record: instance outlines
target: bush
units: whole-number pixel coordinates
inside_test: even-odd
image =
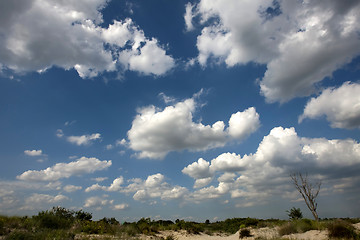
[[[334,222],[329,224],[328,227],[329,235],[328,233],[329,238],[336,238],[355,239],[360,239],[360,237],[355,231],[355,229],[350,223],[340,220]]]
[[[74,222],[75,217],[73,216],[75,212],[59,207],[53,207],[53,209],[49,211],[45,211],[39,212],[37,216],[34,216],[34,218],[38,223],[41,228],[58,229],[67,229],[71,227],[71,226]]]
[[[81,221],[88,220],[88,221],[92,219],[92,214],[87,212],[82,211],[84,210],[80,210],[76,212],[75,213],[75,218]]]
[[[292,209],[285,211],[287,212],[289,217],[291,220],[295,220],[302,219],[303,217],[302,213],[300,208],[296,208],[295,207],[291,208]]]
[[[245,228],[246,229],[241,229],[239,234],[239,238],[250,237],[251,237],[250,230]]]
[[[317,229],[317,225],[314,222],[314,221],[307,219],[303,219],[301,220],[295,220],[287,223],[280,227],[279,232],[280,235],[287,235],[295,233],[301,233],[306,232],[310,230],[314,230]]]

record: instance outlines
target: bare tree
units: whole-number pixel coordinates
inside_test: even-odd
[[[321,181],[318,182],[314,184],[308,181],[308,176],[307,172],[305,176],[304,176],[300,173],[292,173],[294,174],[290,174],[290,176],[296,188],[300,193],[304,199],[307,206],[313,215],[316,221],[318,221],[319,220],[317,212],[317,204],[316,199],[319,193],[321,185]]]

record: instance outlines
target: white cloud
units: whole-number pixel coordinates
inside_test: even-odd
[[[97,133],[96,133],[89,135],[75,136],[71,136],[67,137],[67,141],[71,143],[75,144],[79,146],[84,145],[88,145],[92,143],[92,142],[96,140],[101,139],[101,134]]]
[[[114,201],[106,199],[107,196],[101,196],[103,197],[96,196],[94,197],[90,197],[85,200],[84,207],[99,207],[103,206],[112,205]]]
[[[156,39],[149,40],[139,28],[129,19],[122,21],[115,21],[105,29],[99,25],[103,22],[101,11],[107,4],[108,0],[100,0],[88,1],[80,0],[75,2],[69,1],[37,0],[20,1],[16,4],[2,3],[0,10],[1,21],[0,28],[0,60],[2,68],[7,68],[16,72],[33,71],[43,72],[47,69],[56,66],[66,69],[74,68],[82,78],[94,77],[105,71],[121,71],[130,64],[132,70],[147,74],[162,75],[174,66],[174,61],[158,43]],[[123,61],[122,55],[128,54],[128,49],[132,49],[140,57],[149,57],[154,52],[159,53],[156,64],[146,63],[135,65],[129,62]],[[142,50],[139,43],[150,44],[153,52],[149,54],[146,50]],[[112,47],[105,47],[109,43]]]
[[[201,158],[198,161],[191,164],[186,167],[182,170],[183,173],[188,175],[196,179],[203,179],[212,176],[212,174],[209,167],[210,165],[210,163]]]
[[[98,182],[100,182],[104,181],[108,179],[108,177],[99,177],[91,179],[94,180]]]
[[[202,66],[206,66],[210,60],[220,63],[225,63],[228,67],[253,62],[267,65],[267,70],[260,83],[261,92],[269,102],[285,102],[295,97],[306,96],[314,92],[315,85],[327,77],[331,76],[333,72],[360,54],[360,41],[358,35],[360,29],[359,20],[360,3],[355,1],[341,2],[334,0],[324,2],[314,1],[267,1],[263,0],[245,1],[229,0],[225,3],[221,1],[202,0],[193,8],[194,14],[200,15],[200,23],[204,26],[201,33],[197,39],[197,47],[199,52],[197,60]],[[188,22],[190,20],[190,4],[186,5]]]
[[[229,123],[229,127],[228,130],[231,137],[238,139],[243,139],[249,135],[257,130],[260,126],[259,114],[256,111],[254,107],[251,107],[242,112],[238,112],[234,114],[230,117]]]
[[[119,176],[121,177],[115,179],[109,187],[99,185],[98,183],[94,184],[91,186],[85,189],[85,192],[96,191],[100,190],[112,192],[119,191],[123,188],[121,186],[124,182],[124,180],[122,176]]]
[[[129,147],[133,150],[140,152],[137,156],[140,158],[152,158],[163,159],[170,151],[180,151],[186,149],[192,151],[200,151],[223,146],[229,141],[234,140],[242,140],[259,127],[259,117],[254,108],[250,108],[244,111],[233,114],[229,122],[229,127],[226,131],[224,121],[218,121],[211,125],[203,125],[201,122],[197,123],[193,121],[193,114],[196,110],[197,104],[194,97],[177,103],[162,110],[158,109],[154,106],[145,107],[138,110],[138,114],[133,121],[131,129],[128,131]]]
[[[188,191],[185,187],[177,186],[173,186],[166,182],[164,175],[158,173],[153,175],[148,176],[146,180],[138,179],[134,179],[130,180],[130,184],[122,189],[121,192],[128,193],[134,192],[133,199],[139,201],[148,201],[155,198],[159,198],[163,200],[184,199],[188,192]]]
[[[62,202],[66,200],[69,200],[69,198],[63,195],[59,194],[55,196],[46,194],[40,194],[34,193],[29,197],[25,199],[25,202],[23,207],[20,208],[23,210],[34,210],[44,206],[44,204],[56,204]]]
[[[113,210],[125,210],[125,209],[129,208],[129,204],[123,203],[122,204],[118,204],[113,206]]]
[[[331,127],[336,128],[346,128],[350,129],[355,128],[360,128],[360,84],[356,83],[345,82],[343,85],[338,88],[330,88],[326,89],[317,97],[310,100],[305,107],[304,112],[299,118],[299,122],[306,118],[315,119],[325,115],[327,119],[331,124]]]
[[[143,46],[138,48],[134,52],[134,49],[125,51],[121,53],[119,60],[125,67],[125,68],[133,71],[137,71],[143,74],[148,75],[154,74],[155,75],[163,75],[169,70],[174,67],[175,63],[171,56],[166,55],[166,51],[164,49],[160,48],[158,43],[156,39],[149,40],[145,40]]]
[[[104,186],[102,186],[97,183],[92,185],[91,186],[86,188],[85,191],[86,192],[96,191],[100,190],[104,190],[107,188]]]
[[[82,187],[80,186],[70,185],[66,185],[65,187],[64,185],[64,189],[63,187],[64,191],[71,193],[69,192],[74,192],[82,189]]]
[[[42,150],[25,150],[24,153],[29,156],[42,156],[43,152],[42,154]]]
[[[193,25],[192,20],[194,16],[193,15],[193,8],[194,6],[190,3],[188,3],[184,6],[186,7],[186,11],[184,15],[185,24],[186,28],[186,31],[190,31],[194,30],[194,26]]]
[[[58,180],[62,178],[68,178],[75,175],[80,175],[90,173],[92,173],[96,171],[103,170],[111,166],[112,163],[111,160],[107,161],[101,161],[96,158],[90,158],[82,157],[75,161],[68,163],[58,163],[51,167],[46,168],[48,169],[38,171],[34,170],[29,170],[16,177],[21,180],[32,181],[54,181]]]
[[[278,194],[285,194],[287,196],[294,196],[289,174],[296,171],[306,171],[315,178],[322,179],[325,185],[336,186],[336,191],[346,191],[350,189],[358,188],[360,184],[357,174],[360,169],[360,143],[350,139],[344,140],[336,139],[330,140],[322,138],[302,138],[297,135],[294,128],[286,128],[278,127],[271,130],[270,134],[264,137],[257,150],[254,154],[241,156],[234,153],[224,153],[209,162],[203,159],[198,160],[183,169],[183,173],[195,179],[195,184],[200,180],[205,180],[208,178],[213,178],[219,174],[218,181],[218,186],[211,186],[200,189],[188,195],[188,199],[197,202],[203,199],[219,198],[219,197],[229,193],[232,198],[237,198],[240,205],[250,201],[254,204],[258,204],[262,203],[271,196]],[[349,180],[352,176],[353,181],[349,185]],[[202,187],[210,183],[206,181]]]

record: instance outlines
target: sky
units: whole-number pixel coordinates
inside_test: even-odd
[[[318,199],[318,217],[360,217],[360,211],[360,62],[360,2],[356,0],[341,1],[257,0],[174,0],[131,1],[121,0],[6,0],[0,2],[0,215],[29,215],[58,206],[92,213],[94,218],[114,217],[121,221],[135,221],[141,218],[202,221],[215,221],[234,217],[287,218],[286,210],[299,206],[306,217],[313,217],[292,183],[289,174],[297,172],[307,174],[312,183],[322,182]]]

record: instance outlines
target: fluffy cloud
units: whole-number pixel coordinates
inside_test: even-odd
[[[233,198],[244,199],[243,203],[247,201],[252,201],[257,204],[266,200],[270,196],[287,193],[287,196],[297,196],[292,194],[294,190],[290,185],[289,174],[298,171],[306,171],[310,174],[316,174],[315,177],[323,180],[324,184],[328,184],[337,191],[345,191],[353,189],[360,188],[359,178],[357,178],[357,173],[360,169],[360,143],[350,139],[344,140],[336,139],[330,140],[322,138],[302,138],[297,135],[294,128],[286,128],[278,127],[271,130],[270,134],[264,137],[255,154],[241,156],[234,153],[224,153],[209,162],[201,159],[184,168],[182,172],[195,179],[195,187],[198,180],[212,179],[219,174],[218,181],[218,186],[211,186],[199,189],[189,195],[189,199],[195,201],[206,199],[218,198],[225,194],[229,194]],[[352,177],[353,181],[348,181]],[[212,183],[209,180],[207,184]]]
[[[106,199],[106,196],[101,197],[97,196],[93,197],[90,197],[85,200],[84,207],[96,207],[100,208],[101,206],[112,205],[114,202],[115,201]]]
[[[113,71],[128,69],[145,74],[163,75],[174,66],[174,61],[158,43],[156,39],[147,39],[142,30],[135,25],[130,18],[123,21],[115,21],[106,28],[99,26],[103,21],[101,11],[107,4],[107,0],[86,1],[82,0],[74,2],[68,1],[38,0],[18,0],[10,3],[0,2],[0,60],[2,68],[7,68],[16,72],[33,71],[41,72],[53,66],[57,66],[66,69],[75,68],[81,78],[94,77],[104,71]],[[144,61],[152,58],[156,54],[156,62]]]
[[[173,186],[166,182],[164,175],[158,173],[153,175],[148,176],[146,180],[138,179],[134,179],[130,180],[130,184],[122,189],[121,192],[128,193],[134,192],[133,199],[139,201],[147,201],[151,199],[158,198],[164,200],[183,199],[187,195],[188,191],[185,187],[177,186]]]
[[[330,88],[326,89],[317,97],[310,100],[305,107],[304,112],[299,118],[299,122],[306,118],[315,119],[325,115],[327,119],[331,124],[331,127],[336,128],[346,128],[350,129],[355,128],[360,128],[360,84],[356,83],[345,82],[343,85],[338,88]]]
[[[122,176],[120,177],[115,179],[109,187],[99,185],[98,183],[94,184],[91,186],[85,189],[85,192],[95,191],[100,190],[112,192],[121,190],[121,186],[124,182],[124,180]]]
[[[75,144],[79,146],[84,145],[88,145],[92,142],[96,140],[101,139],[101,134],[97,133],[89,135],[75,136],[71,136],[67,137],[67,141],[71,143]]]
[[[192,26],[191,19],[194,14],[198,15],[203,28],[197,39],[198,56],[197,61],[205,67],[210,59],[231,66],[253,62],[267,65],[267,70],[260,83],[261,92],[269,102],[284,102],[296,97],[310,95],[314,90],[314,85],[332,74],[336,70],[360,54],[359,25],[359,19],[360,3],[356,1],[341,2],[334,0],[324,2],[320,1],[267,1],[263,0],[247,1],[228,0],[224,1],[201,0],[193,9],[190,4],[186,5],[185,19],[187,26]]]
[[[229,127],[226,131],[224,121],[218,121],[211,125],[205,125],[193,121],[193,114],[196,109],[197,105],[194,98],[190,98],[161,110],[151,106],[138,110],[138,114],[133,121],[131,129],[128,131],[129,147],[134,150],[140,152],[138,155],[139,158],[152,158],[163,159],[170,151],[180,151],[186,149],[192,151],[200,151],[223,146],[230,140],[241,140],[256,130],[260,126],[259,116],[255,109],[251,107],[243,112],[239,112],[232,115],[229,122]]]
[[[43,152],[42,154],[42,150],[25,150],[24,153],[29,156],[42,156]]]
[[[58,180],[62,178],[68,178],[75,175],[79,175],[83,174],[92,173],[96,171],[103,170],[111,166],[112,163],[111,160],[107,161],[101,161],[96,158],[90,158],[82,157],[75,161],[68,163],[58,163],[51,167],[46,168],[48,169],[38,171],[34,170],[29,170],[16,177],[21,180],[32,181],[54,181]]]

